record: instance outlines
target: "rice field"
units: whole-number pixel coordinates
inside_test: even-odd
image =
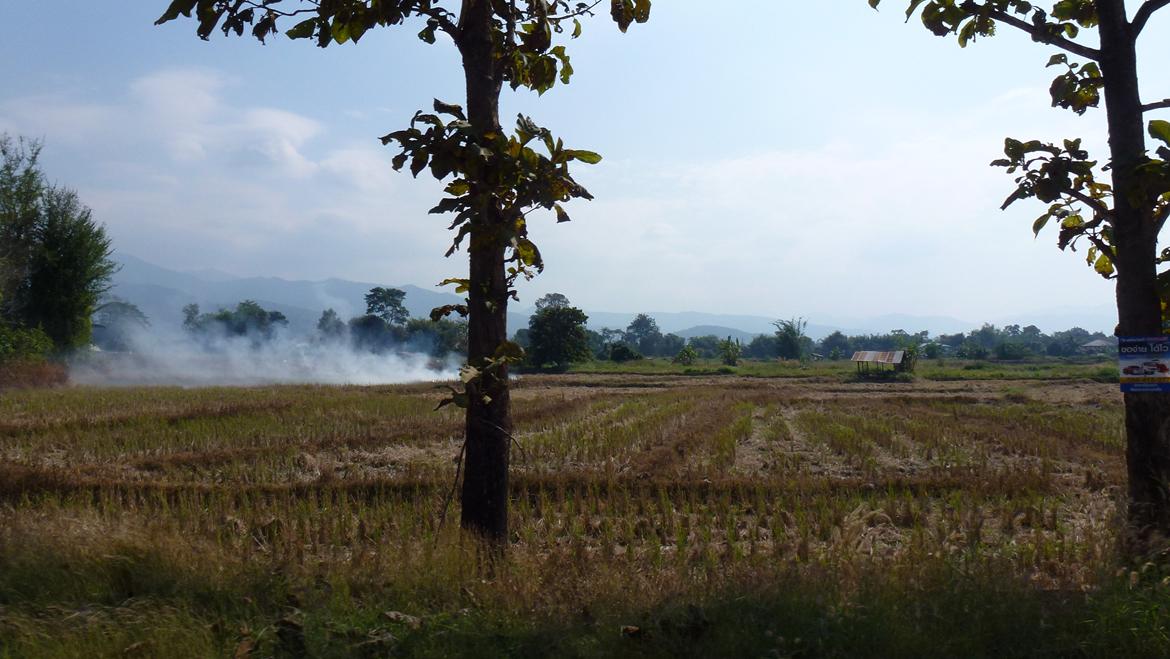
[[[100,389],[80,387],[7,391],[0,396],[0,656],[851,656],[1023,655],[1158,656],[1170,653],[1170,578],[1158,563],[1122,564],[1116,547],[1124,479],[1123,421],[1116,385],[1081,379],[927,381],[869,384],[828,379],[597,373],[524,376],[515,381],[511,537],[505,561],[490,564],[458,527],[458,501],[450,501],[463,423],[457,410],[432,411],[441,394],[437,386]]]

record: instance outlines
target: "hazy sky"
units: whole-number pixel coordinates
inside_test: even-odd
[[[1019,203],[1006,213],[997,208],[1011,188],[1011,178],[986,164],[1001,155],[1003,137],[1054,139],[1081,136],[1103,158],[1104,112],[1092,110],[1082,118],[1051,107],[1046,89],[1056,70],[1043,68],[1053,50],[1010,31],[964,49],[903,20],[901,4],[890,0],[880,14],[860,0],[734,2],[734,12],[717,13],[722,3],[657,0],[650,22],[622,35],[605,15],[586,21],[584,37],[569,45],[575,72],[572,84],[544,94],[505,92],[505,123],[524,111],[573,146],[602,152],[603,163],[576,171],[597,200],[570,204],[573,222],[557,226],[547,217],[531,223],[548,269],[520,290],[525,306],[544,292],[560,291],[585,309],[701,311],[820,318],[899,312],[983,320],[1026,311],[1110,305],[1114,288],[1084,265],[1083,255],[1057,251],[1053,229],[1033,240],[1030,222],[1043,211],[1038,203]],[[425,214],[441,193],[436,182],[393,172],[377,136],[405,126],[413,112],[437,98],[462,103],[461,69],[450,43],[421,44],[411,28],[371,30],[359,44],[319,49],[304,41],[196,38],[191,20],[153,27],[167,0],[104,3],[75,0],[0,3],[5,38],[0,43],[0,132],[44,138],[43,164],[52,179],[76,189],[113,236],[116,249],[169,267],[309,279],[337,277],[382,283],[430,285],[467,269],[463,254],[444,259],[449,218]],[[1148,101],[1170,96],[1169,20],[1159,15],[1144,36],[1143,94]]]

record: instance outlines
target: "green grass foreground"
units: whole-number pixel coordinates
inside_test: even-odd
[[[512,481],[512,536],[507,559],[488,571],[473,542],[457,532],[457,503],[441,518],[454,473],[461,419],[454,410],[431,411],[440,393],[435,386],[182,389],[57,388],[4,392],[0,412],[0,657],[182,656],[570,656],[1170,656],[1170,573],[1154,563],[1123,565],[1116,547],[1123,475],[1122,416],[1116,386],[1083,380],[919,381],[896,386],[826,380],[570,374],[522,377],[514,390],[517,440]]]

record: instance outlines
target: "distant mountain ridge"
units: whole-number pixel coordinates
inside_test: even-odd
[[[312,332],[323,310],[332,307],[344,320],[365,312],[364,295],[375,286],[391,286],[407,292],[404,303],[412,317],[427,317],[433,307],[462,303],[463,297],[410,284],[360,282],[333,278],[319,281],[289,280],[273,277],[239,277],[217,270],[177,271],[120,252],[114,258],[123,266],[114,276],[110,293],[137,305],[158,329],[177,329],[182,323],[182,307],[193,302],[209,312],[250,298],[266,308],[277,310],[286,315],[293,333],[303,334]],[[656,320],[661,331],[687,338],[704,335],[731,336],[745,342],[758,335],[774,333],[774,318],[755,315],[688,312],[645,312]],[[945,316],[918,316],[903,314],[889,314],[870,318],[843,318],[828,316],[807,326],[806,334],[816,340],[838,330],[850,335],[883,333],[899,328],[911,333],[926,330],[933,334],[963,332],[978,328],[980,324]],[[990,321],[1000,326],[1010,323],[1035,324],[1045,331],[1062,330],[1077,325],[1091,331],[1112,332],[1116,314],[1107,308],[1095,309],[1066,309],[1036,313],[1031,321],[1004,318]],[[637,313],[586,310],[590,329],[625,329]],[[507,315],[510,332],[526,327],[533,308],[515,308]]]

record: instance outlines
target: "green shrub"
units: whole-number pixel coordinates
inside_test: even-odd
[[[49,355],[53,348],[52,340],[41,330],[37,328],[26,329],[0,323],[0,362],[12,360],[33,360],[42,359]]]
[[[623,343],[619,343],[612,346],[610,352],[610,360],[616,362],[623,362],[642,359],[642,355]]]
[[[679,351],[673,359],[673,363],[689,366],[693,365],[698,357],[697,351],[691,345],[686,345]]]

